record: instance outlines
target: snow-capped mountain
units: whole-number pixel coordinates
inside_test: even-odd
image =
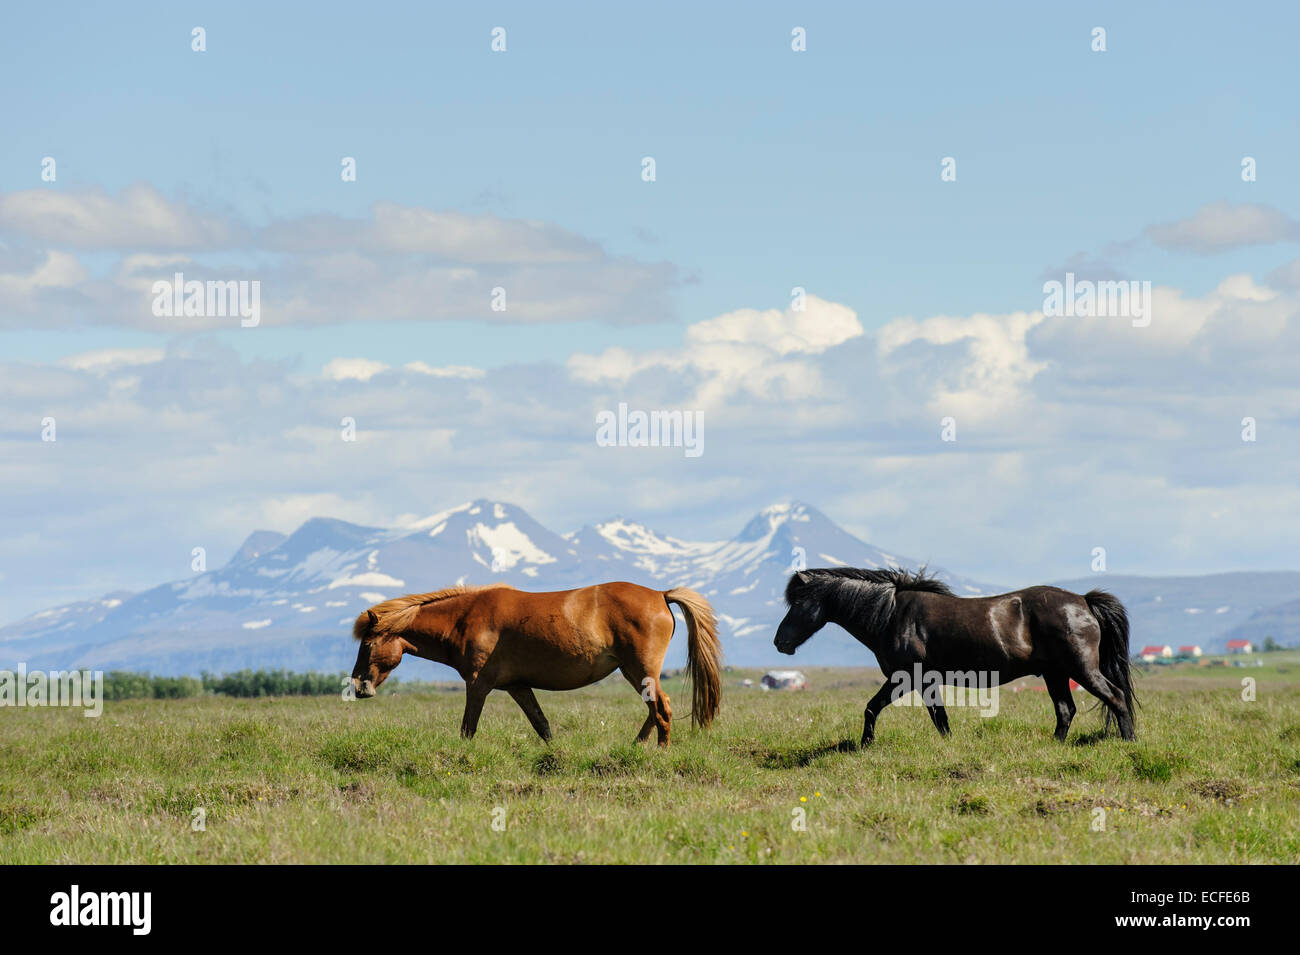
[[[685,584],[706,593],[718,612],[729,662],[755,664],[777,660],[770,639],[784,611],[782,595],[792,566],[916,566],[916,562],[881,551],[848,534],[811,506],[796,503],[771,507],[758,514],[732,540],[686,542],[620,517],[561,536],[542,526],[523,510],[507,503],[477,500],[398,528],[366,527],[326,518],[310,519],[289,536],[255,530],[225,566],[134,594],[119,593],[46,611],[0,629],[0,667],[25,663],[40,669],[75,667],[139,669],[168,674],[264,667],[325,670],[350,668],[355,652],[349,629],[359,611],[390,596],[436,589],[456,583],[479,584],[500,580],[526,590],[555,590],[620,579],[663,589]],[[800,651],[801,663],[870,663],[864,649],[841,631],[830,629]],[[993,588],[964,578],[944,575],[959,593],[991,593]],[[684,641],[674,641],[670,665],[684,659]]]
[[[769,507],[754,517],[737,536],[729,540],[709,543],[689,543],[660,535],[640,525],[619,518],[573,534],[574,541],[593,542],[593,553],[606,555],[603,559],[628,561],[654,585],[669,586],[671,581],[688,584],[708,596],[731,637],[745,638],[764,633],[770,638],[784,611],[783,593],[793,567],[852,566],[859,567],[918,566],[916,561],[886,553],[851,536],[811,506],[797,503]],[[996,592],[997,588],[937,570],[958,593],[969,595]],[[593,538],[599,538],[607,546],[603,552]],[[861,646],[850,640],[849,644],[861,653]]]
[[[805,503],[766,507],[731,539],[701,542],[678,539],[621,516],[557,535],[515,505],[479,499],[396,528],[367,527],[327,518],[313,518],[289,535],[255,530],[226,565],[138,593],[116,593],[43,611],[0,629],[0,670],[24,662],[32,669],[94,668],[147,670],[164,675],[249,668],[350,670],[356,650],[349,633],[356,615],[375,602],[406,593],[434,590],[456,583],[481,584],[500,580],[524,590],[557,590],[623,579],[660,589],[686,584],[707,595],[719,617],[727,661],[739,665],[789,664],[770,644],[784,609],[783,592],[792,568],[801,566],[916,567],[918,561],[865,544]],[[1297,637],[1282,625],[1297,618],[1300,572],[1224,574],[1182,578],[1125,577],[1101,574],[1061,585],[1079,592],[1098,586],[1109,588],[1129,606],[1135,648],[1148,643],[1199,643],[1206,651],[1220,650],[1231,628],[1277,629],[1274,637],[1285,644]],[[797,665],[871,665],[866,649],[833,625],[798,650]],[[959,595],[974,596],[1008,590],[933,568]],[[451,671],[412,660],[398,674],[408,679],[447,679]],[[685,639],[674,639],[667,663],[675,667],[684,663]]]

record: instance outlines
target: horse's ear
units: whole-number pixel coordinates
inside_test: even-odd
[[[800,571],[795,574],[795,579],[801,584],[807,584],[810,579],[809,575],[805,572]]]
[[[378,622],[378,618],[373,610],[367,610],[367,614],[371,628]]]

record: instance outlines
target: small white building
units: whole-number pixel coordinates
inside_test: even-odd
[[[1249,654],[1253,652],[1253,645],[1249,640],[1241,639],[1228,640],[1226,646],[1227,652],[1231,654]]]
[[[1167,645],[1160,646],[1154,645],[1150,645],[1143,648],[1140,653],[1141,659],[1146,662],[1153,662],[1157,659],[1167,659],[1172,658],[1173,654],[1172,646]]]
[[[807,689],[809,685],[806,677],[802,672],[795,670],[770,670],[765,673],[761,680],[761,686],[763,690],[802,690]]]

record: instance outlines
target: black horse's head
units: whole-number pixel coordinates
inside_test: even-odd
[[[828,622],[836,623],[870,646],[869,639],[895,625],[896,594],[900,591],[923,591],[951,596],[951,591],[942,581],[928,575],[923,567],[915,573],[899,568],[881,568],[877,569],[838,567],[805,570],[795,573],[789,580],[785,595],[789,610],[778,628],[774,644],[781,653],[791,654]]]
[[[827,623],[826,605],[810,585],[812,577],[806,572],[798,572],[791,576],[787,586],[785,596],[789,609],[779,626],[774,641],[775,648],[783,654],[791,654]]]

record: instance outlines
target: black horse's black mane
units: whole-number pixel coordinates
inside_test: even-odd
[[[856,619],[875,630],[887,625],[894,615],[896,593],[900,591],[919,591],[955,596],[944,582],[928,574],[924,567],[914,573],[900,568],[872,569],[842,567],[809,569],[795,573],[788,582],[785,598],[789,606],[811,600],[833,605],[841,617]]]

